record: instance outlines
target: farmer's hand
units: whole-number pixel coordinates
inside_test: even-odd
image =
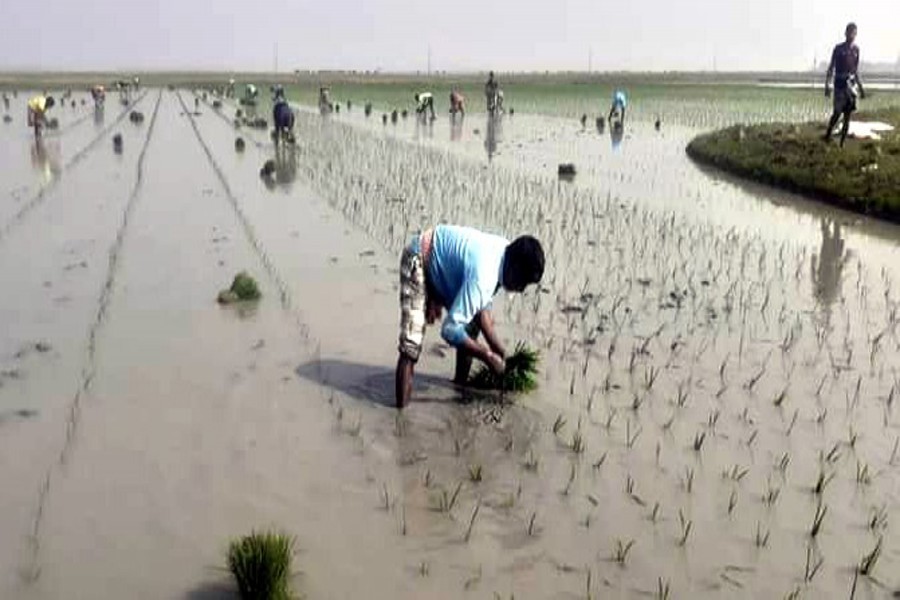
[[[831,96],[831,91],[830,87],[826,86],[824,92],[826,98],[830,98]]]
[[[488,364],[491,369],[496,373],[500,375],[504,373],[506,368],[506,364],[504,358],[494,352],[489,352],[487,359]]]
[[[861,87],[859,93],[860,99],[866,99],[866,92]]]

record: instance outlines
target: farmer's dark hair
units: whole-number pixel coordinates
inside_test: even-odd
[[[45,106],[48,108],[52,108],[55,104],[55,99],[51,96],[47,96]]]
[[[543,248],[537,239],[528,235],[516,238],[506,249],[504,267],[504,287],[514,291],[521,291],[530,284],[540,283],[543,275],[545,266],[545,258]]]
[[[857,29],[857,25],[853,22],[849,22],[851,23],[848,23],[845,29],[845,33],[849,33],[852,29],[852,31],[856,31]]]

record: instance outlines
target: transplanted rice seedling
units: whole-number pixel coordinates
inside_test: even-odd
[[[760,522],[757,522],[755,537],[755,544],[757,548],[762,548],[767,547],[770,533],[768,530],[763,530]]]
[[[811,582],[824,563],[824,559],[821,555],[817,556],[813,559],[814,550],[813,549],[813,544],[807,544],[806,559],[804,574],[804,581],[807,583]]]
[[[282,533],[270,532],[264,533],[254,532],[249,535],[231,541],[227,555],[228,567],[236,581],[241,598],[245,600],[288,600],[291,596],[290,584],[291,568],[295,543],[293,538]]]
[[[883,538],[879,537],[875,546],[870,552],[863,556],[858,567],[858,574],[865,576],[870,577],[879,558],[882,550]]]
[[[503,375],[498,375],[485,365],[482,365],[469,381],[471,386],[481,389],[491,389],[515,392],[528,392],[534,390],[537,386],[537,367],[540,357],[540,353],[521,342],[516,347],[514,353],[506,359],[506,369]]]
[[[478,501],[475,506],[471,515],[470,519],[465,536],[464,541],[468,542],[471,536],[472,531],[480,509],[480,501]]]
[[[821,530],[822,524],[827,513],[828,506],[821,503],[817,504],[816,510],[810,532],[810,537],[815,538]]]
[[[616,539],[612,560],[624,567],[629,553],[635,544],[635,540],[629,540],[625,543],[620,539]]]
[[[681,547],[685,546],[692,529],[692,520],[687,520],[684,516],[683,511],[679,508],[679,523],[681,530],[681,534],[677,541],[677,545]]]

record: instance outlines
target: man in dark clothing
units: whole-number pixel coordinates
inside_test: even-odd
[[[856,109],[857,94],[860,98],[865,98],[865,93],[858,72],[860,52],[855,43],[857,32],[857,26],[853,23],[848,23],[845,32],[846,41],[835,46],[826,75],[825,90],[826,97],[831,95],[830,83],[833,75],[834,81],[834,91],[833,112],[824,136],[824,141],[829,142],[834,128],[839,118],[843,115],[843,122],[841,134],[841,145],[842,147],[849,129],[851,115]]]
[[[273,108],[274,136],[275,143],[283,142],[294,143],[293,131],[295,122],[295,116],[284,96],[284,91],[281,86],[277,86],[274,91]]]

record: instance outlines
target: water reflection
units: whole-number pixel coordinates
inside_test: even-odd
[[[621,122],[616,122],[610,126],[611,147],[613,151],[617,151],[623,142],[625,133],[624,126]]]
[[[423,114],[422,118],[417,118],[416,120],[415,139],[433,138],[434,130],[434,120],[429,119],[425,119]]]
[[[274,176],[264,177],[263,180],[267,188],[272,191],[279,187],[285,188],[285,191],[290,191],[292,183],[296,180],[298,168],[298,160],[295,146],[290,144],[280,144],[275,148],[274,165]]]
[[[489,114],[487,121],[485,140],[484,145],[489,161],[493,160],[493,156],[497,153],[498,145],[502,140],[502,115],[490,116]]]
[[[61,171],[59,160],[59,149],[57,141],[48,143],[44,138],[37,138],[31,146],[31,160],[33,168],[39,175],[42,184],[46,184],[53,180]]]
[[[464,114],[451,114],[450,119],[450,140],[453,142],[461,141],[462,137],[464,121]]]
[[[94,110],[94,121],[95,125],[100,126],[104,123],[104,108],[103,103],[95,105]]]
[[[845,242],[839,222],[829,219],[822,219],[820,224],[822,241],[819,253],[811,258],[811,276],[813,284],[815,298],[822,308],[828,310],[839,296],[842,280],[843,269],[848,257],[845,248]]]

